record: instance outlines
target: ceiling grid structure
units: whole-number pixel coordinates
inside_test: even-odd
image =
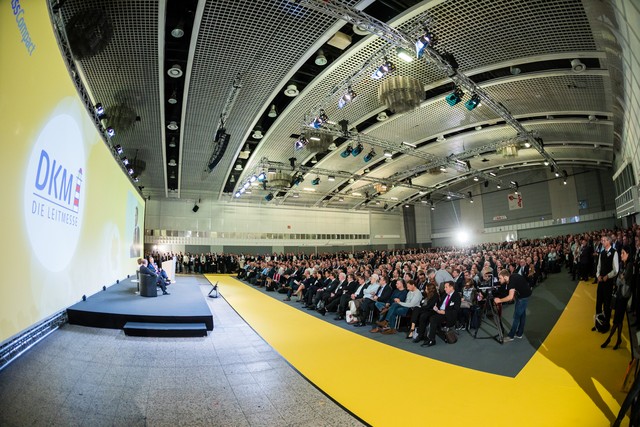
[[[407,199],[420,204],[418,185],[442,192],[464,187],[472,176],[464,166],[447,165],[447,172],[427,170],[410,177],[413,188],[404,181],[394,182],[394,175],[428,164],[428,155],[443,160],[450,156],[468,160],[472,170],[504,172],[525,163],[544,168],[541,154],[519,142],[517,156],[504,156],[495,149],[519,136],[491,108],[481,105],[469,112],[463,104],[471,94],[452,107],[443,99],[456,87],[434,63],[422,58],[406,64],[397,57],[395,48],[376,35],[357,39],[299,89],[301,93],[281,107],[276,99],[295,73],[342,24],[338,20],[288,0],[267,1],[199,0],[203,11],[195,42],[192,65],[184,72],[190,76],[182,123],[180,199],[223,199],[236,203],[323,206],[382,210],[384,202],[397,205]],[[606,5],[590,0],[427,0],[420,3],[399,1],[388,24],[413,36],[425,22],[436,37],[435,49],[452,54],[462,71],[512,114],[530,132],[537,134],[559,166],[608,168],[613,164],[615,133],[621,122],[614,114],[621,86],[611,76],[620,74],[615,65],[615,44],[598,19]],[[66,20],[83,8],[103,8],[113,22],[114,34],[107,48],[95,56],[79,60],[93,98],[105,105],[127,103],[142,119],[113,138],[132,158],[137,150],[148,166],[141,179],[145,195],[165,197],[165,186],[158,76],[158,15],[163,3],[139,0],[128,2],[67,0],[62,10]],[[397,115],[377,98],[381,81],[369,78],[386,56],[397,66],[393,75],[415,78],[426,88],[420,107]],[[301,131],[309,132],[310,114],[323,108],[335,128],[340,120],[348,120],[349,137],[336,139],[337,150],[319,154],[317,163],[309,162],[315,152],[308,149],[294,150],[294,142]],[[294,186],[264,189],[255,185],[237,200],[229,190],[232,176],[235,192],[259,169],[264,158],[282,164],[281,171],[290,173],[304,163],[304,182]],[[243,85],[224,125],[231,141],[220,163],[210,173],[206,171],[221,114],[236,77]],[[253,140],[242,173],[235,168],[238,157],[255,127],[262,124],[268,107],[277,104],[277,113],[261,139]],[[336,104],[348,82],[358,96],[341,109]],[[373,179],[398,184],[383,195],[369,190]],[[364,12],[388,17],[375,7],[387,7],[388,2],[366,1]],[[376,139],[399,147],[391,159],[384,160],[384,147],[375,144]],[[357,156],[340,156],[348,143],[355,147],[360,139],[364,150]],[[358,1],[329,0],[353,9]],[[341,172],[330,183],[326,171]],[[376,121],[379,112],[386,112],[388,120]],[[363,158],[373,149],[375,156],[367,163]],[[274,191],[274,200],[268,203],[263,197]],[[581,59],[583,67],[575,67],[571,60]],[[493,148],[477,154],[479,147]],[[413,150],[402,143],[417,145]],[[318,176],[318,185],[310,184]]]

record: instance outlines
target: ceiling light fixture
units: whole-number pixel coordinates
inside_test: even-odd
[[[331,175],[329,175],[327,179],[329,179],[327,180],[331,182],[335,181],[335,176]]]
[[[167,101],[168,103],[173,105],[177,104],[178,100],[177,99],[177,92],[174,88],[174,90],[171,95],[168,99]]]
[[[387,113],[383,111],[378,114],[376,118],[377,121],[385,121],[389,118],[388,117]]]
[[[405,49],[401,47],[397,47],[396,52],[398,57],[402,60],[407,63],[411,63],[414,59],[412,53],[406,49]]]
[[[311,160],[311,164],[316,164],[318,160],[317,159],[316,155],[314,155]]]
[[[171,35],[175,38],[180,38],[184,36],[184,21],[180,20],[176,27],[171,30]]]
[[[477,94],[473,94],[470,99],[465,102],[465,107],[470,111],[481,105],[481,101],[479,96]]]
[[[363,160],[366,163],[372,160],[376,155],[376,154],[373,148],[364,156]]]
[[[315,59],[315,64],[319,66],[323,66],[327,64],[327,59],[322,49],[320,49]]]
[[[579,60],[581,59],[573,59],[571,62],[571,67],[573,72],[578,73],[580,73],[586,70],[586,65]]]
[[[417,58],[420,59],[423,55],[425,48],[431,46],[435,44],[436,40],[435,36],[429,30],[425,28],[424,33],[417,40],[415,44]]]
[[[256,140],[262,139],[264,135],[263,136],[262,131],[260,127],[256,127],[253,132],[252,137],[254,139],[258,139]]]
[[[289,84],[284,91],[284,94],[289,97],[296,97],[298,94],[299,96],[299,90],[298,90],[296,85],[294,84]]]
[[[294,150],[300,150],[306,146],[309,142],[309,141],[305,136],[303,133],[294,143]]]
[[[340,155],[342,158],[346,158],[350,155],[352,154],[353,148],[351,145],[352,144],[348,144],[344,151],[340,153]]]
[[[328,117],[326,114],[324,109],[320,109],[318,117],[315,118],[310,125],[315,128],[317,129],[321,127],[322,125],[328,121]]]
[[[168,75],[173,78],[178,78],[183,76],[183,72],[181,66],[175,63],[172,67],[167,70]]]
[[[167,126],[168,129],[173,131],[178,130],[179,127],[176,121],[170,121],[168,125]]]
[[[459,88],[456,88],[454,91],[445,97],[446,102],[451,106],[454,106],[460,102],[464,96],[464,92]]]
[[[349,86],[343,96],[339,99],[338,104],[338,108],[340,109],[353,100],[357,95],[353,90],[351,86]]]
[[[379,80],[386,76],[387,74],[392,73],[396,69],[394,63],[390,62],[385,56],[384,63],[377,68],[371,75],[371,79],[375,80]]]
[[[363,145],[360,143],[359,143],[352,149],[351,154],[353,157],[357,157],[363,150]]]
[[[278,114],[277,113],[276,106],[273,104],[272,104],[268,113],[267,116],[271,118],[276,118]]]
[[[172,158],[172,159],[169,160],[168,165],[172,167],[178,166],[177,165],[176,160]]]
[[[114,148],[117,154],[120,155],[123,153],[123,149],[121,145],[115,145],[115,147]]]

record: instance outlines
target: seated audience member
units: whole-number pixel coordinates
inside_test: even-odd
[[[155,281],[157,286],[161,287],[162,291],[163,291],[163,295],[170,295],[166,290],[166,286],[163,280],[160,279],[158,275],[154,270],[149,268],[148,260],[141,258],[136,262],[138,262],[140,273],[149,275],[153,277]]]
[[[437,291],[437,285],[432,281],[427,284],[420,306],[413,309],[412,314],[412,321],[411,328],[412,330],[418,327],[417,332],[417,336],[412,340],[415,344],[425,339],[427,325],[429,325],[429,319],[435,312],[432,308],[439,302],[439,295]]]
[[[406,314],[413,308],[419,306],[422,296],[421,292],[417,289],[413,280],[410,280],[406,283],[408,291],[406,300],[403,302],[398,299],[394,300],[382,321],[377,323],[380,328],[383,328],[380,331],[384,334],[393,334],[398,333],[396,329],[391,327],[390,325],[395,325],[397,321],[397,318]]]
[[[379,312],[379,316],[378,321],[382,321],[392,303],[397,299],[405,303],[408,291],[406,287],[405,281],[402,279],[395,279],[395,288],[390,296],[386,302],[379,301],[374,305]]]
[[[422,346],[432,346],[436,344],[435,338],[438,328],[441,324],[446,323],[446,327],[454,327],[456,321],[461,302],[460,294],[456,293],[453,281],[448,281],[444,283],[445,293],[441,297],[441,301],[439,305],[434,305],[433,310],[436,312],[429,318],[429,329],[428,336]]]
[[[357,318],[357,311],[363,297],[364,297],[364,293],[369,284],[366,280],[365,275],[360,275],[362,276],[358,276],[358,281],[359,285],[355,292],[350,295],[348,301],[348,308],[345,312],[345,319],[351,324],[355,324],[359,322]],[[351,315],[352,319],[350,322],[347,315],[349,312]]]
[[[361,315],[361,322],[354,326],[365,326],[371,310],[373,310],[379,303],[386,304],[390,299],[393,289],[387,283],[387,279],[384,275],[379,278],[380,285],[377,290],[375,295],[370,298],[365,298],[362,303],[360,307]]]
[[[364,286],[364,278],[358,277],[356,280],[356,276],[352,273],[347,275],[348,286],[347,284],[347,289],[341,296],[337,304],[337,314],[338,314],[334,320],[344,320],[348,305],[349,301],[354,298],[360,286]],[[334,301],[330,305],[331,311],[334,309],[331,306],[331,305],[337,303]]]
[[[473,330],[477,328],[478,321],[477,316],[478,316],[477,309],[478,293],[475,287],[472,279],[467,279],[461,293],[461,301],[460,310],[458,316],[458,322],[459,326],[455,329],[465,329],[470,326]]]
[[[308,269],[303,272],[302,280],[294,279],[287,292],[287,296],[283,301],[290,301],[292,296],[296,296],[298,297],[297,301],[299,302],[302,301],[305,288],[310,285],[311,279],[311,270]]]
[[[318,311],[324,316],[328,310],[330,312],[337,310],[342,296],[345,292],[348,292],[348,287],[349,283],[347,280],[347,275],[341,271],[338,275],[338,283],[336,288],[330,292],[329,296],[325,299],[325,307],[324,307]]]
[[[304,296],[304,302],[305,308],[310,309],[315,309],[315,306],[313,304],[313,299],[317,290],[323,286],[324,280],[323,274],[321,270],[317,270],[315,274],[314,281],[306,289]]]
[[[339,275],[338,270],[329,270],[328,281],[325,281],[326,285],[322,289],[318,289],[316,293],[316,297],[314,301],[316,309],[320,311],[322,315],[326,314],[326,310],[324,310],[325,305],[327,304],[330,298],[334,295],[337,288],[341,282]],[[346,276],[342,275],[342,281],[346,280]]]
[[[358,318],[354,325],[357,326],[364,326],[366,319],[362,318],[361,306],[364,301],[368,300],[372,300],[380,286],[379,281],[379,275],[376,273],[371,274],[369,283],[364,289],[362,298],[355,299],[349,303],[351,310],[351,314]]]

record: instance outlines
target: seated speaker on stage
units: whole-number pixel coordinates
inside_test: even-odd
[[[147,274],[152,276],[155,278],[157,286],[159,286],[162,290],[164,295],[170,295],[166,290],[166,285],[164,281],[158,274],[155,270],[155,268],[152,263],[151,265],[146,259],[142,258],[138,259],[139,269],[142,274]]]

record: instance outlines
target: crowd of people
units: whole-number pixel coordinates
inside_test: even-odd
[[[448,331],[456,329],[478,329],[480,321],[479,314],[484,304],[492,304],[499,315],[503,303],[515,303],[512,326],[504,338],[506,342],[523,337],[529,298],[533,289],[551,274],[558,274],[563,266],[573,280],[593,280],[598,285],[594,331],[612,333],[602,347],[606,347],[617,330],[616,350],[620,345],[623,319],[630,297],[635,318],[640,318],[640,304],[636,303],[640,277],[640,227],[634,226],[628,229],[603,230],[571,235],[497,243],[485,243],[466,248],[440,248],[310,254],[298,253],[256,255],[232,254],[154,254],[157,260],[176,259],[176,272],[195,273],[237,273],[238,278],[267,290],[282,293],[285,301],[296,302],[323,315],[333,311],[336,321],[345,321],[356,327],[371,326],[371,333],[396,334],[402,319],[407,323],[407,338],[426,346],[434,346],[436,334],[450,338]],[[611,312],[615,307],[615,314],[611,328]]]

